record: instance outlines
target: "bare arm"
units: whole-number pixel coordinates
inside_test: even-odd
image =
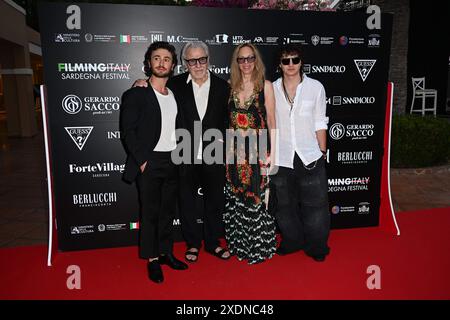
[[[267,125],[269,130],[270,136],[271,149],[270,162],[273,163],[276,148],[275,144],[276,140],[276,128],[275,105],[275,99],[273,87],[271,81],[265,80],[264,92],[265,104],[267,119]]]
[[[326,130],[322,130],[324,129],[316,131],[316,135],[319,145],[320,150],[326,152],[327,148],[326,141]]]

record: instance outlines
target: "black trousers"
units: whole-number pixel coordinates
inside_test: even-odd
[[[201,164],[182,165],[180,177],[180,191],[179,195],[180,215],[183,236],[188,247],[200,248],[204,238],[206,250],[213,250],[220,245],[219,239],[223,234],[224,189],[225,175],[225,170],[223,165],[215,164],[211,165]],[[199,186],[203,194],[203,225],[198,223],[199,214],[196,200],[198,196]]]
[[[330,213],[329,213],[327,180],[325,168],[325,160],[322,158],[305,167],[297,154],[295,154],[294,163],[294,169],[283,167],[279,167],[279,172],[271,179],[276,188],[277,201],[276,220],[281,233],[282,239],[280,246],[289,251],[303,249],[307,255],[326,255],[330,252],[327,244],[330,227]]]
[[[172,253],[173,245],[173,220],[175,216],[177,191],[178,187],[178,172],[177,168],[171,161],[170,152],[153,152],[149,160],[143,173],[139,173],[137,179],[137,183],[140,205],[140,225],[139,254],[141,258],[145,259],[157,257],[161,254],[165,254]]]

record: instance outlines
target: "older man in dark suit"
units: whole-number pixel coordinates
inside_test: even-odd
[[[203,239],[205,243],[205,250],[219,258],[225,260],[230,258],[230,252],[221,246],[219,239],[223,230],[224,189],[225,171],[223,157],[219,163],[204,162],[204,150],[212,143],[217,143],[217,141],[202,141],[203,134],[210,129],[219,130],[222,134],[224,144],[225,132],[228,127],[228,110],[229,86],[227,82],[209,71],[209,50],[206,44],[200,41],[186,43],[182,51],[182,60],[188,72],[176,76],[170,79],[167,85],[174,92],[178,107],[177,128],[187,130],[190,135],[190,149],[189,156],[183,159],[188,160],[180,165],[180,191],[179,196],[181,225],[184,238],[187,244],[187,249],[185,257],[188,262],[196,262]],[[197,195],[199,185],[202,189],[204,202],[203,213],[203,227],[198,221]],[[145,80],[138,80],[135,85],[146,86]]]

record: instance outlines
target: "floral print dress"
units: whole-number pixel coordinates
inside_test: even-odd
[[[224,220],[226,241],[231,254],[236,255],[239,260],[247,260],[249,264],[262,262],[273,256],[276,250],[275,225],[275,218],[268,213],[265,202],[268,180],[266,175],[261,174],[266,168],[258,153],[258,143],[248,137],[244,145],[238,143],[236,138],[232,149],[227,150],[227,158],[234,157],[233,165],[228,160],[226,166],[225,205]],[[267,129],[263,92],[255,92],[241,107],[237,93],[233,92],[229,104],[230,129],[234,129],[235,135],[254,133],[259,137],[260,129]]]

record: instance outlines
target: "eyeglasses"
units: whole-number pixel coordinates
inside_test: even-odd
[[[255,56],[249,56],[247,57],[238,57],[237,60],[238,64],[248,63],[252,63],[255,62],[256,58]]]
[[[208,60],[208,58],[206,55],[205,57],[201,57],[196,59],[185,59],[186,63],[190,66],[194,66],[198,63],[197,62],[202,65],[206,64]]]
[[[281,59],[281,63],[284,65],[289,65],[291,61],[292,63],[292,64],[296,65],[300,63],[300,57],[295,57],[291,58],[285,58]]]

